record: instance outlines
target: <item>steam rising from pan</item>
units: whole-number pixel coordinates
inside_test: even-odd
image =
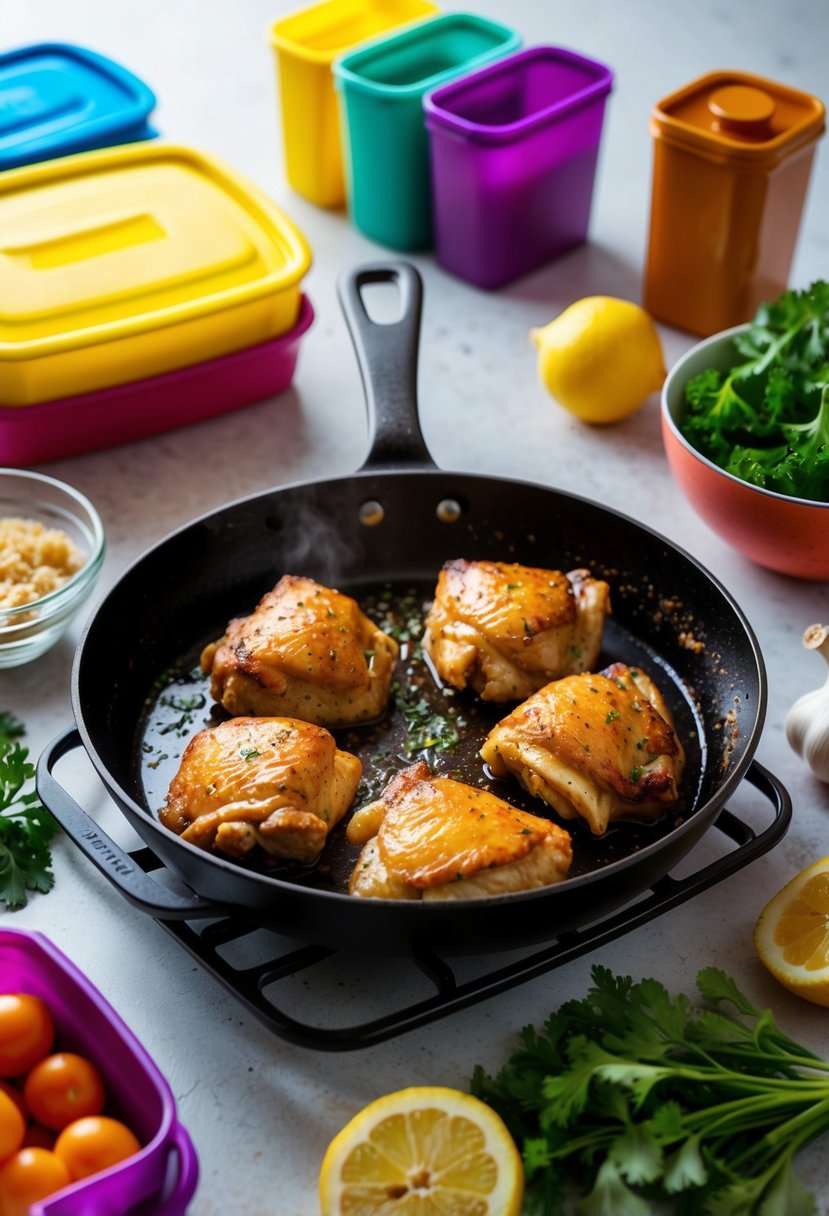
[[[359,533],[364,529],[351,503],[343,502],[341,510],[332,511],[329,501],[326,512],[318,511],[306,500],[291,500],[285,504],[280,515],[269,520],[270,526],[279,533],[277,578],[284,574],[307,575],[328,586],[335,587],[363,552]]]

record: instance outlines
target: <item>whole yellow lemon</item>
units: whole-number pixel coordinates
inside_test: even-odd
[[[630,301],[608,296],[591,296],[576,301],[545,326],[530,330],[530,337],[537,345],[539,373],[542,382],[553,397],[566,409],[587,423],[598,424],[612,423],[627,417],[643,405],[648,396],[660,388],[666,375],[661,341],[652,318],[642,307]]]

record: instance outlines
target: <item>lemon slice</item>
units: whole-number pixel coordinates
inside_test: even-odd
[[[754,944],[759,957],[768,970],[789,990],[819,1005],[829,1006],[829,857],[816,862],[799,873],[776,894],[761,912],[754,931]]]
[[[331,1142],[324,1157],[320,1177],[321,1216],[478,1216],[519,1216],[523,1193],[523,1171],[519,1152],[503,1121],[488,1105],[463,1091],[440,1087],[412,1087],[380,1097],[361,1110]]]

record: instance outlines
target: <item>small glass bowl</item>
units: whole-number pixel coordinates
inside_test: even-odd
[[[17,518],[39,522],[48,528],[57,528],[66,533],[87,559],[82,568],[57,589],[31,602],[15,607],[0,607],[0,669],[21,665],[34,659],[50,648],[65,631],[94,588],[102,566],[105,550],[105,535],[102,521],[92,503],[76,489],[51,477],[26,470],[0,468],[0,519]]]

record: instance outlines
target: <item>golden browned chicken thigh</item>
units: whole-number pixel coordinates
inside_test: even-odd
[[[258,845],[273,857],[312,862],[320,852],[330,829],[340,820],[351,804],[363,770],[359,758],[337,748],[333,737],[326,729],[296,719],[239,717],[198,732],[187,745],[159,816],[163,824],[196,846],[240,859]]]
[[[386,705],[399,646],[367,617],[354,599],[307,578],[286,575],[265,595],[251,615],[231,620],[223,637],[205,648],[200,659],[203,671],[211,675],[211,694],[232,715],[289,716],[332,728],[364,722],[379,717]]]
[[[558,882],[566,877],[573,857],[569,834],[550,822],[516,809],[487,791],[451,779],[432,776],[426,763],[420,762],[396,775],[378,801],[361,809],[351,819],[346,830],[349,841],[364,845],[353,872],[349,889],[352,895],[380,898],[438,900],[475,898],[536,888]]]
[[[470,686],[486,701],[521,700],[555,678],[593,668],[601,648],[605,616],[610,612],[609,586],[580,568],[568,573],[493,561],[468,561],[461,559],[446,562],[439,575],[434,601],[426,619],[424,647],[441,679],[459,690]]]
[[[527,791],[543,800],[566,819],[582,817],[596,836],[604,833],[610,821],[627,816],[656,817],[678,798],[678,786],[684,762],[684,751],[674,731],[672,717],[657,687],[645,673],[617,662],[598,674],[582,673],[549,683],[502,720],[489,734],[479,752],[496,778],[513,774]]]

